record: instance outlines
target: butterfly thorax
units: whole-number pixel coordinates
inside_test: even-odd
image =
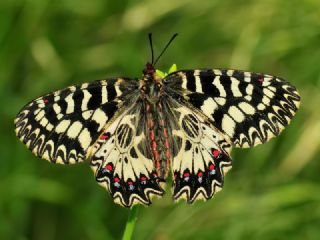
[[[159,99],[163,92],[162,85],[162,77],[158,76],[153,65],[149,63],[147,63],[145,68],[143,71],[143,75],[144,73],[142,80],[140,80],[140,90],[141,96],[142,98],[147,100],[148,102],[152,104],[156,104],[159,100]]]

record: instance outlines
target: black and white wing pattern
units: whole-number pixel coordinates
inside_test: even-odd
[[[95,175],[96,180],[110,192],[114,202],[126,207],[131,207],[137,204],[151,205],[153,195],[161,197],[164,193],[164,184],[171,167],[173,179],[173,198],[177,201],[184,198],[189,204],[200,199],[209,199],[223,187],[225,173],[230,169],[232,164],[230,155],[231,147],[251,147],[267,141],[271,138],[278,135],[289,122],[299,107],[300,97],[297,91],[291,84],[280,78],[268,75],[234,70],[187,70],[177,71],[166,76],[157,74],[153,64],[147,63],[143,78],[139,80],[121,78],[102,80],[71,87],[42,96],[30,102],[20,111],[15,120],[15,128],[17,136],[35,155],[54,163],[69,164],[76,163],[88,159]]]
[[[170,141],[170,144],[179,150],[174,153],[172,157],[173,193],[173,198],[177,201],[184,198],[188,203],[192,203],[196,200],[202,199],[204,200],[209,199],[217,192],[222,189],[224,182],[224,176],[227,171],[230,170],[232,165],[230,155],[231,145],[222,133],[212,125],[202,113],[195,109],[192,109],[172,99],[168,98],[167,105],[170,110],[173,117],[169,120],[169,125],[178,126],[172,129]]]
[[[277,135],[287,126],[299,107],[300,97],[295,87],[283,79],[270,75],[234,70],[184,70],[175,72],[167,76],[163,81],[168,93],[181,101],[186,102],[199,110],[207,116],[215,127],[230,138],[233,146],[240,147],[251,147],[267,141],[271,138]]]
[[[86,157],[88,150],[97,139],[103,130],[106,124],[123,104],[131,94],[137,94],[138,84],[136,80],[117,78],[119,79],[99,80],[91,83],[87,83],[77,86],[71,86],[65,89],[48,94],[38,98],[32,101],[21,110],[15,119],[15,128],[16,134],[20,139],[36,156],[50,161],[54,163],[68,164],[83,161]]]
[[[95,173],[96,180],[111,193],[114,202],[126,207],[131,207],[136,204],[151,204],[152,196],[163,196],[164,179],[160,177],[154,163],[155,156],[152,151],[150,142],[148,136],[147,121],[146,106],[137,94],[132,100],[134,104],[127,106],[124,112],[105,126],[104,131],[94,146],[90,154],[92,168]]]

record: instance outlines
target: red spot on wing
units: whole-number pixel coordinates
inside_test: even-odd
[[[115,177],[114,180],[114,182],[119,182],[121,180],[117,177]]]
[[[212,153],[214,157],[214,158],[218,158],[220,154],[220,151],[216,149],[212,149]]]
[[[144,176],[141,176],[140,179],[142,181],[146,181],[148,179]]]
[[[190,175],[190,173],[188,172],[186,172],[182,175],[185,177],[189,177]]]
[[[101,135],[100,138],[100,139],[104,140],[105,139],[109,139],[110,137],[110,133],[105,133]]]
[[[214,170],[215,166],[212,162],[209,166],[209,169],[210,171]]]
[[[199,171],[197,175],[199,176],[197,177],[202,177],[203,176],[203,172]]]
[[[114,170],[113,169],[113,165],[110,163],[108,164],[107,164],[105,168],[110,171]]]
[[[49,100],[48,99],[44,99],[43,101],[45,104],[49,103]]]

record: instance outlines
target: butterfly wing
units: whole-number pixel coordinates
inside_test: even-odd
[[[172,117],[167,125],[174,126],[170,135],[170,145],[174,148],[172,156],[173,192],[173,198],[176,200],[185,199],[189,204],[199,199],[209,199],[218,191],[223,187],[225,173],[231,168],[231,160],[230,155],[231,145],[220,131],[210,124],[207,117],[197,110],[188,107],[172,99],[168,98],[167,103],[167,109],[170,109]]]
[[[37,156],[55,163],[59,163],[63,164],[74,163],[84,160],[89,149],[99,136],[107,122],[112,118],[122,104],[126,102],[128,97],[137,90],[137,81],[133,80],[118,78],[119,79],[101,80],[76,86],[71,86],[65,89],[42,96],[32,101],[21,110],[15,119],[15,128],[16,134],[20,139]]]
[[[111,195],[115,202],[126,207],[131,207],[136,204],[151,204],[151,200],[152,196],[161,196],[165,193],[161,186],[164,180],[159,178],[154,163],[154,158],[148,137],[147,122],[147,117],[144,103],[137,95],[131,105],[127,106],[125,111],[120,115],[116,117],[114,121],[107,123],[104,128],[104,132],[92,149],[91,160],[91,165],[95,173],[96,180],[111,193]]]
[[[227,135],[230,139],[233,145],[237,147],[251,147],[267,141],[271,138],[278,135],[290,121],[298,109],[300,101],[300,97],[295,87],[283,79],[273,76],[264,74],[233,70],[182,70],[168,75],[163,81],[167,92],[181,101],[187,102],[205,114],[216,128]]]

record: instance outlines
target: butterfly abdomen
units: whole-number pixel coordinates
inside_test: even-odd
[[[160,178],[165,179],[167,175],[170,165],[170,154],[168,132],[166,127],[165,120],[162,111],[162,106],[160,102],[157,104],[151,104],[150,102],[146,102],[147,122],[148,135],[150,147],[152,150],[153,159],[154,163],[157,173]]]

